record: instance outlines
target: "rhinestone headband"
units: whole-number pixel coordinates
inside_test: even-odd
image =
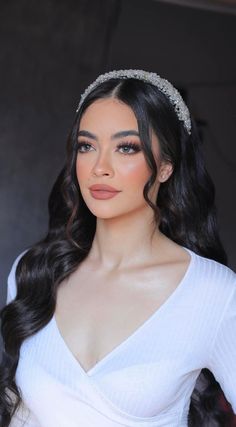
[[[116,70],[108,72],[99,76],[94,82],[89,85],[82,95],[76,112],[78,112],[85,99],[90,92],[100,84],[110,79],[115,78],[119,78],[123,79],[132,78],[144,81],[145,82],[150,83],[155,86],[163,93],[167,96],[171,103],[174,107],[176,113],[180,121],[182,121],[188,133],[191,134],[191,123],[190,114],[188,109],[182,97],[176,88],[167,80],[162,78],[155,73],[142,70],[135,70],[130,69],[126,70]]]

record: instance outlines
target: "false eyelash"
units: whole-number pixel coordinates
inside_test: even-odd
[[[128,147],[133,149],[134,151],[134,153],[127,153],[129,154],[133,154],[141,151],[141,146],[139,144],[131,142],[125,142],[118,144],[117,148],[119,149],[124,147]]]
[[[127,153],[128,154],[134,154],[139,152],[140,150],[141,152],[141,147],[140,145],[133,142],[128,142],[129,141],[125,142],[121,142],[121,143],[117,145],[118,151],[121,148],[126,147],[131,148],[135,151],[132,153]],[[126,153],[122,153],[122,154],[126,154]]]
[[[75,147],[76,151],[80,148],[85,145],[87,145],[91,146],[91,144],[87,142],[83,141],[81,141],[77,143]]]
[[[132,153],[127,153],[128,154],[134,154],[141,151],[142,149],[140,145],[140,144],[135,143],[127,141],[128,142],[123,142],[118,144],[117,147],[118,151],[120,148],[127,147],[128,147],[134,150],[134,152]],[[92,145],[88,142],[84,141],[81,141],[77,143],[75,147],[74,147],[76,151],[80,150],[78,149],[85,145],[91,146]],[[86,153],[86,151],[82,152],[79,153]],[[125,154],[125,153],[121,153],[121,154]]]

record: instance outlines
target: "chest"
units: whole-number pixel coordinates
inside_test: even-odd
[[[41,417],[45,412],[46,402],[50,402],[50,407],[58,407],[61,392],[61,408],[65,408],[65,400],[69,398],[68,404],[75,406],[75,401],[80,403],[80,396],[83,400],[89,384],[94,386],[89,388],[86,399],[91,405],[91,394],[96,386],[97,391],[96,396],[102,394],[109,405],[109,400],[117,409],[134,417],[137,424],[137,417],[151,417],[159,415],[171,407],[171,411],[177,415],[179,411],[175,406],[190,394],[194,383],[198,375],[202,360],[200,349],[205,353],[205,338],[201,346],[198,334],[191,320],[192,305],[187,314],[189,322],[186,322],[186,300],[180,291],[174,298],[170,297],[168,305],[164,304],[135,332],[103,358],[92,369],[89,365],[87,373],[81,363],[81,349],[79,349],[78,363],[59,332],[54,319],[36,334],[24,342],[21,351],[21,359],[18,368],[17,381],[34,410],[36,405],[37,412]],[[78,413],[75,420],[82,410],[78,407]],[[71,393],[75,393],[75,398],[71,398]],[[78,327],[79,335],[82,329]],[[41,425],[50,425],[47,422]]]
[[[59,331],[71,352],[86,372],[100,361],[126,340],[146,322],[168,299],[175,291],[180,279],[181,271],[166,275],[164,271],[159,270],[159,274],[150,270],[147,272],[141,271],[131,274],[111,275],[97,274],[85,272],[78,272],[60,286],[58,290],[55,317]]]

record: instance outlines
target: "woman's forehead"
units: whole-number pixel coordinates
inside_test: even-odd
[[[130,106],[125,103],[122,101],[116,98],[110,97],[112,98],[101,98],[96,100],[89,105],[84,112],[82,116],[81,120],[86,118],[87,119],[96,115],[102,116],[105,113],[109,115],[110,116],[114,114],[118,115],[121,117],[126,117],[135,121],[137,121],[135,114]]]

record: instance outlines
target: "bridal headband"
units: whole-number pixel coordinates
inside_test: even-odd
[[[178,90],[167,80],[162,78],[155,73],[142,70],[135,70],[129,69],[127,70],[116,70],[108,72],[99,76],[94,82],[90,84],[81,96],[79,104],[76,112],[78,112],[85,99],[93,90],[95,88],[105,81],[118,78],[123,79],[127,79],[131,78],[141,80],[147,83],[149,83],[157,87],[161,92],[165,94],[173,106],[178,117],[180,121],[182,121],[188,133],[191,134],[191,123],[190,114],[188,108]]]

